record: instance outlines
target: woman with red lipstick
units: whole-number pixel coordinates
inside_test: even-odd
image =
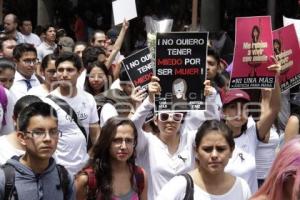
[[[102,128],[100,136],[93,150],[93,157],[86,168],[85,168],[76,176],[77,200],[88,200],[92,199],[97,200],[147,200],[147,185],[146,187],[147,180],[143,169],[135,165],[135,150],[137,142],[137,131],[133,122],[128,119],[112,117],[108,120]]]
[[[210,120],[204,122],[197,132],[195,140],[195,147],[197,164],[197,168],[188,173],[188,175],[192,180],[193,190],[186,191],[187,185],[186,179],[182,176],[177,176],[170,180],[161,190],[156,200],[181,200],[185,199],[185,195],[192,192],[194,200],[216,200],[220,199],[225,200],[246,200],[250,198],[251,194],[248,184],[241,178],[233,176],[228,173],[224,172],[224,169],[232,155],[235,145],[232,132],[224,123],[217,120]]]

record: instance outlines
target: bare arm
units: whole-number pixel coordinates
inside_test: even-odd
[[[292,115],[288,120],[287,124],[285,128],[284,141],[285,143],[290,140],[294,138],[295,136],[299,134],[299,118],[297,117],[298,116]]]
[[[114,45],[112,51],[110,55],[106,61],[105,64],[107,68],[108,69],[109,69],[117,54],[121,48],[125,37],[125,35],[129,26],[129,22],[126,20],[125,19],[122,25],[122,28]]]
[[[76,176],[75,182],[76,192],[76,199],[79,200],[86,200],[87,198],[87,188],[88,176],[85,174],[78,174],[80,175]]]
[[[147,200],[148,184],[147,186],[148,180],[148,178],[146,173],[144,169],[143,168],[144,178],[144,187],[143,191],[140,196],[140,200]]]
[[[262,98],[261,105],[263,110],[261,113],[260,120],[257,122],[258,136],[261,141],[265,141],[265,138],[269,131],[280,110],[281,104],[281,94],[279,82],[278,77],[276,77],[275,86],[271,93],[267,90],[262,90]],[[273,65],[268,68],[272,68],[276,70],[277,72],[278,66],[279,65]],[[280,65],[279,68],[280,70]]]

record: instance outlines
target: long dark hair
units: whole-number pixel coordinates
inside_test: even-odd
[[[92,69],[96,67],[101,69],[104,73],[106,77],[107,81],[101,90],[101,92],[103,92],[107,89],[109,88],[109,73],[105,65],[105,64],[102,63],[98,61],[94,61],[87,69],[86,76],[84,84],[84,90],[93,95],[97,95],[91,86],[89,80],[89,75]]]
[[[113,140],[116,134],[117,128],[121,125],[128,125],[133,128],[135,143],[132,156],[127,160],[127,163],[135,168],[135,153],[137,138],[137,131],[135,126],[133,122],[127,118],[113,117],[108,120],[101,129],[101,133],[99,137],[93,150],[93,154],[94,156],[92,160],[91,159],[91,164],[95,170],[95,174],[97,182],[98,194],[101,193],[101,199],[106,200],[111,200],[112,192],[113,192],[112,187],[112,168],[110,160],[111,155],[110,154],[110,149]]]

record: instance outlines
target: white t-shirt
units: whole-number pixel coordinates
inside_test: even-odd
[[[268,173],[276,156],[276,148],[278,147],[279,143],[279,135],[277,132],[275,127],[273,125],[272,128],[270,130],[270,135],[268,143],[259,142],[258,145],[258,147],[256,151],[256,158],[257,174],[257,178],[260,179],[265,179]]]
[[[107,120],[113,117],[118,116],[118,113],[115,107],[110,103],[105,103],[101,109],[100,118],[100,126],[103,127],[103,126]]]
[[[118,89],[122,90],[121,86],[120,85],[120,79],[119,78],[115,80],[114,80],[110,87],[110,89]]]
[[[32,33],[28,34],[30,35],[26,35],[22,34],[22,35],[26,44],[27,43],[34,45],[35,49],[36,48],[41,44],[41,40],[40,39],[36,34]]]
[[[177,150],[173,155],[169,153],[167,145],[164,143],[156,136],[151,133],[147,133],[142,130],[142,126],[145,121],[145,119],[153,107],[153,103],[152,105],[147,97],[142,104],[138,108],[132,117],[132,120],[135,124],[137,128],[138,132],[138,143],[136,150],[137,154],[137,158],[136,162],[145,169],[148,174],[152,174],[148,178],[148,199],[156,199],[158,193],[161,189],[169,180],[175,176],[192,170],[195,166],[195,156],[194,145],[195,135],[198,130],[191,130],[187,128],[183,125],[180,131],[180,141]],[[216,96],[214,95],[208,99],[214,101]]]
[[[238,176],[242,178],[247,182],[250,187],[251,191],[253,194],[257,191],[258,187],[256,171],[256,167],[255,154],[258,143],[257,135],[256,130],[256,125],[252,117],[248,118],[247,128],[246,132],[245,132],[238,137],[234,138],[235,144],[235,148],[231,157],[226,167],[225,166],[225,171],[235,176]]]
[[[24,154],[25,152],[25,151],[18,149],[15,148],[9,141],[6,135],[0,137],[0,165],[4,164],[9,159],[13,156],[19,156]]]
[[[39,60],[39,62],[42,62],[42,59],[46,56],[50,54],[54,54],[53,53],[57,46],[58,45],[54,44],[51,46],[45,42],[43,42],[36,48],[37,50],[37,57]]]
[[[85,137],[71,117],[67,113],[51,100],[45,97],[45,102],[49,103],[57,111],[58,117],[58,127],[61,132],[62,130],[62,135],[59,139],[57,149],[54,156],[58,164],[61,164],[67,168],[72,175],[76,174],[87,162],[89,158],[87,151],[87,143]],[[87,134],[89,134],[89,125],[93,123],[97,123],[99,120],[96,107],[96,103],[92,95],[82,90],[77,89],[77,95],[71,98],[62,96],[57,89],[49,93],[51,94],[65,100],[72,108],[76,113],[78,118],[85,129]]]
[[[49,91],[42,86],[44,85],[38,85],[40,86],[36,86],[30,89],[27,93],[27,95],[32,95],[36,96],[40,98],[42,98],[46,97],[49,93]]]
[[[224,194],[222,195],[213,195],[208,193],[198,186],[199,185],[194,184],[194,200],[247,200],[251,197],[251,193],[249,187],[245,181],[241,178],[237,177],[236,178],[235,182],[231,189]],[[186,192],[187,181],[186,180],[183,176],[176,176],[165,185],[160,192],[156,200],[183,200]]]
[[[80,89],[84,89],[84,85],[86,78],[87,73],[86,75],[87,70],[85,69],[84,69],[79,76],[77,80],[77,84],[76,87]]]

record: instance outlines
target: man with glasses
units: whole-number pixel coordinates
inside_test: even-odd
[[[21,156],[15,156],[8,160],[5,166],[2,167],[0,171],[0,199],[14,199],[25,200],[54,199],[58,200],[75,199],[73,181],[71,177],[68,173],[62,166],[58,166],[52,156],[56,149],[59,137],[61,133],[58,129],[57,113],[50,105],[43,102],[36,102],[23,109],[19,115],[19,119],[17,123],[17,137],[25,149],[25,154]],[[12,185],[8,188],[8,183],[13,179]],[[10,173],[7,173],[8,169]]]
[[[15,78],[12,86],[10,90],[15,97],[15,101],[16,101],[23,96],[25,96],[28,90],[35,86],[41,85],[40,84],[40,82],[35,73],[37,61],[37,52],[34,46],[30,44],[24,43],[16,46],[13,52],[13,54],[16,64],[16,69]]]

